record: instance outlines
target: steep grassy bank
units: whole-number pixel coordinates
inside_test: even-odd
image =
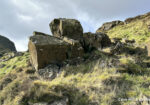
[[[120,38],[124,38],[131,39],[129,40],[136,39],[134,40],[138,43],[136,44],[143,44],[147,43],[150,39],[149,40],[150,35],[150,31],[148,27],[149,23],[150,25],[149,19],[150,21],[150,15],[148,15],[144,18],[145,17],[137,19],[136,18],[132,21],[128,23],[122,24],[124,25],[119,25],[111,29],[106,32],[111,38],[115,38],[115,37]]]
[[[119,25],[111,29],[106,32],[111,38],[120,38],[135,39],[136,44],[130,43],[121,44],[121,47],[119,49],[119,53],[111,53],[111,46],[100,51],[97,50],[89,54],[87,53],[84,57],[85,62],[82,62],[76,65],[68,65],[62,68],[60,72],[57,77],[50,81],[43,78],[36,72],[29,62],[29,52],[24,52],[23,54],[16,56],[10,58],[11,54],[7,54],[0,58],[0,105],[48,105],[55,105],[51,103],[58,101],[63,100],[67,101],[68,105],[146,105],[150,104],[150,57],[147,56],[144,48],[146,43],[149,41],[150,33],[147,26],[148,19],[141,18],[124,25]],[[96,59],[92,58],[96,57]]]
[[[144,55],[140,56],[134,55],[127,55],[121,54],[117,56],[110,56],[96,51],[95,53],[101,57],[99,59],[85,64],[84,63],[77,66],[72,66],[64,68],[61,73],[58,77],[51,81],[44,80],[37,75],[37,74],[33,72],[28,71],[32,71],[32,67],[25,67],[27,64],[26,60],[28,60],[29,54],[25,54],[21,57],[14,58],[9,60],[3,63],[11,63],[10,65],[14,65],[19,64],[17,68],[21,69],[8,69],[8,71],[6,74],[7,68],[5,74],[0,81],[0,105],[26,105],[35,103],[44,102],[50,103],[64,98],[69,98],[69,103],[72,105],[126,105],[128,104],[133,105],[141,102],[134,99],[143,99],[143,97],[148,99],[150,96],[150,90],[149,86],[150,80],[150,68],[146,66],[150,61],[150,59]],[[21,60],[17,60],[16,62],[11,62],[20,58],[24,58],[25,62]],[[134,98],[130,101],[127,101],[128,98]],[[0,70],[0,71],[4,71],[4,68]],[[138,62],[138,60],[139,59],[142,61]]]

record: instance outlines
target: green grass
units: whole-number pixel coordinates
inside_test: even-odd
[[[72,66],[64,68],[62,72],[58,77],[51,81],[47,81],[42,79],[32,80],[31,81],[30,77],[33,76],[39,77],[35,74],[31,74],[33,75],[26,74],[25,71],[18,73],[14,71],[6,74],[4,78],[0,81],[0,85],[1,84],[9,77],[13,78],[9,75],[14,75],[18,76],[14,78],[13,81],[6,85],[3,89],[4,90],[0,90],[0,97],[1,101],[4,100],[4,101],[3,105],[27,105],[28,102],[33,103],[43,102],[47,102],[51,103],[55,100],[63,99],[63,97],[69,97],[69,99],[71,103],[71,105],[89,105],[89,103],[101,105],[124,105],[133,103],[133,101],[119,101],[119,99],[134,98],[139,98],[142,96],[150,97],[150,90],[149,86],[150,82],[150,68],[146,68],[136,64],[136,57],[132,56],[124,57],[124,55],[120,55],[119,57],[120,65],[124,65],[130,68],[131,72],[133,69],[134,73],[127,73],[129,72],[122,73],[118,72],[118,68],[116,67],[106,68],[108,67],[102,68],[101,68],[100,64],[102,60],[109,62],[114,57],[110,57],[101,53],[97,51],[96,53],[102,56],[99,60],[98,60],[76,66]],[[10,64],[15,64],[20,62],[20,60],[17,62],[13,62]],[[16,58],[10,59],[13,60],[18,59],[18,57]],[[137,72],[138,69],[142,70],[140,71],[142,72]],[[144,61],[146,58],[143,57],[142,60]],[[26,57],[24,56],[22,57],[28,58],[26,54]],[[124,68],[127,70],[128,72],[128,68]]]
[[[2,68],[0,68],[0,76],[1,76],[10,72],[17,69],[18,68],[22,68],[27,66],[27,63],[29,59],[29,53],[26,53],[22,56],[18,56],[11,59],[7,61],[3,62],[2,61],[0,65],[6,65]],[[2,57],[4,58],[0,58],[3,59],[8,57],[6,56]]]
[[[139,21],[135,21],[128,24],[122,25],[117,26],[109,30],[107,33],[111,38],[115,38],[115,37],[120,38],[124,38],[131,39],[129,40],[135,39],[138,44],[140,44],[145,43],[149,41],[150,33],[150,32],[147,27],[147,26],[143,20],[137,20]]]

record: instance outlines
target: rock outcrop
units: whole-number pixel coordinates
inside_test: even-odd
[[[28,43],[29,50],[31,57],[31,62],[33,65],[37,70],[45,67],[49,64],[52,63],[60,63],[66,60],[67,59],[69,59],[82,56],[83,54],[83,50],[79,45],[77,42],[75,44],[71,44],[66,42],[63,40],[56,37],[51,36],[43,33],[35,32],[34,31],[34,36],[31,36],[30,38],[29,45]]]
[[[0,35],[0,55],[8,52],[16,52],[16,49],[14,43],[7,38],[3,36]]]
[[[42,69],[39,69],[38,72],[39,76],[43,78],[48,80],[52,80],[57,77],[60,73],[60,67],[54,64],[51,64],[46,67]]]
[[[135,17],[127,18],[125,21],[126,24],[130,23],[137,20],[149,18],[150,16],[150,12],[148,13],[147,13],[143,15],[139,15]]]
[[[56,37],[63,37],[65,36],[72,39],[78,40],[82,37],[83,33],[83,29],[79,21],[74,19],[70,19],[58,18],[60,19],[55,19],[49,24],[51,25],[49,25],[53,35]]]
[[[60,62],[65,60],[66,58],[66,53],[69,46],[69,44],[57,38],[51,36],[41,35],[37,35],[35,36],[31,36],[30,39],[28,47],[29,47],[29,51],[31,55],[31,62],[37,70],[38,69],[45,67],[47,64],[52,63]]]
[[[115,26],[124,24],[124,22],[117,20],[118,21],[107,22],[102,25],[96,32],[104,32],[109,30],[115,27]]]
[[[103,33],[93,33],[87,32],[89,33],[84,33],[83,36],[83,40],[81,41],[82,45],[86,52],[89,52],[93,50],[94,49],[101,49],[101,48],[109,46],[111,43],[111,41],[107,35]]]
[[[33,32],[33,36],[30,37],[30,40],[28,45],[30,54],[31,56],[31,62],[35,68],[37,70],[41,69],[45,67],[50,64],[58,64],[62,63],[66,60],[74,59],[83,56],[85,52],[88,52],[92,50],[93,49],[97,49],[105,47],[110,45],[111,43],[110,39],[109,38],[106,34],[100,33],[92,34],[94,33],[85,33],[83,36],[83,29],[79,21],[78,21],[74,19],[65,19],[59,18],[61,19],[54,19],[50,24],[50,28],[53,34],[53,36],[48,35],[41,32]]]

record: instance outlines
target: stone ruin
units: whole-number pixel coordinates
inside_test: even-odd
[[[36,70],[41,69],[45,67],[50,64],[53,64],[60,63],[68,59],[71,59],[81,57],[86,53],[92,50],[93,49],[99,49],[103,47],[109,46],[111,43],[110,39],[109,38],[106,34],[100,33],[83,33],[83,29],[79,21],[74,19],[64,19],[60,18],[58,19],[54,19],[49,25],[53,35],[49,35],[39,32],[33,32],[33,35],[29,38],[29,42],[28,46],[31,58],[30,56],[30,59],[32,64],[35,68]]]

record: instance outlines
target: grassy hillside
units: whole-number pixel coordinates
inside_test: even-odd
[[[99,55],[99,59],[89,62],[81,64],[77,66],[70,66],[63,69],[61,74],[58,77],[51,81],[44,80],[39,77],[30,66],[27,67],[28,63],[27,63],[29,55],[27,52],[23,56],[19,56],[11,59],[3,63],[3,65],[7,63],[9,67],[0,68],[1,74],[3,73],[3,77],[0,81],[0,105],[27,105],[30,103],[33,105],[33,103],[45,102],[50,103],[57,100],[63,99],[63,98],[68,96],[70,105],[126,105],[130,103],[130,105],[133,105],[141,102],[135,102],[135,98],[141,99],[142,97],[146,98],[150,97],[150,90],[149,86],[150,82],[150,68],[145,64],[150,63],[150,59],[143,55],[138,58],[137,55],[132,56],[128,55],[126,56],[123,54],[116,56],[111,56],[98,51],[93,54]],[[128,98],[134,98],[134,101],[124,101]],[[12,69],[14,65],[18,66],[14,69]],[[137,62],[139,58],[141,62]]]
[[[26,67],[28,63],[29,59],[29,54],[27,53],[22,54],[24,55],[14,57],[10,57],[14,55],[14,53],[9,53],[4,56],[0,58],[0,77],[11,72],[11,71],[21,68]]]
[[[21,55],[9,59],[11,54],[5,55],[0,58],[0,105],[41,105],[38,103],[48,103],[50,104],[58,100],[64,99],[68,99],[68,105],[149,105],[150,93],[150,57],[147,56],[145,50],[141,48],[138,48],[133,45],[125,45],[125,51],[118,54],[113,55],[108,51],[110,48],[103,49],[103,51],[95,51],[91,54],[86,54],[83,58],[87,60],[75,66],[71,65],[64,67],[61,72],[56,78],[51,81],[41,78],[38,74],[32,67],[29,62],[29,54],[30,53],[26,52]],[[136,20],[127,24],[117,26],[106,32],[112,38],[116,37],[121,38],[135,39],[137,44],[143,47],[143,45],[149,40],[150,34],[146,25],[147,20],[143,19],[139,19],[141,20]],[[96,55],[96,59],[92,59],[95,57]]]
[[[148,28],[147,24],[149,24],[150,15],[149,17],[148,15],[148,17],[140,19],[135,20],[130,22],[130,23],[122,25],[119,25],[111,29],[106,32],[111,38],[117,37],[118,38],[124,38],[131,39],[129,40],[136,39],[134,40],[138,43],[136,44],[142,44],[142,43],[144,44],[150,40],[149,38],[150,36],[150,30]]]

